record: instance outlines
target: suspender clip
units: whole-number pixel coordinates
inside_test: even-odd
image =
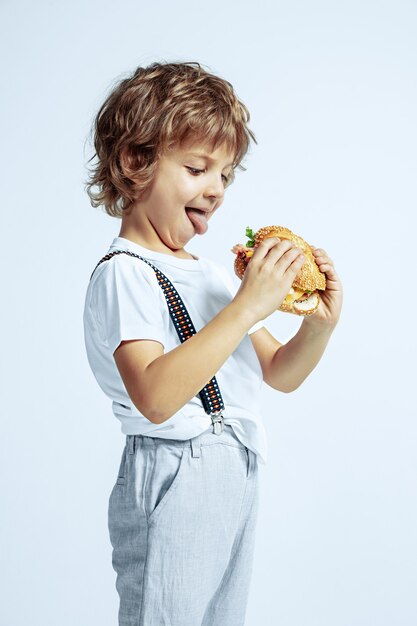
[[[223,409],[220,410],[211,412],[210,415],[213,426],[213,433],[217,435],[219,435],[223,432],[224,422]]]

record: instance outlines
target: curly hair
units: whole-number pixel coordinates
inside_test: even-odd
[[[163,63],[155,62],[147,67],[138,67],[132,75],[119,81],[103,103],[96,116],[93,124],[95,153],[88,162],[97,157],[99,161],[90,174],[85,187],[93,207],[104,206],[105,212],[111,216],[120,218],[152,183],[159,159],[166,151],[191,139],[210,143],[215,150],[218,145],[224,145],[235,157],[232,171],[226,184],[230,185],[235,177],[235,169],[246,170],[241,163],[249,149],[250,138],[257,144],[255,134],[246,126],[251,117],[248,109],[237,97],[231,83],[203,69],[199,62],[175,63]],[[95,185],[100,189],[96,193],[91,190]]]

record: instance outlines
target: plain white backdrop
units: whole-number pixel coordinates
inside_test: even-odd
[[[125,438],[88,366],[83,342],[82,313],[89,275],[120,229],[120,221],[92,208],[84,189],[87,161],[94,153],[88,137],[93,118],[110,89],[138,66],[158,61],[194,61],[231,82],[251,113],[250,127],[257,137],[222,206],[210,222],[208,234],[195,237],[185,249],[195,254],[213,257],[233,270],[232,245],[245,241],[245,229],[281,223],[329,253],[342,280],[345,300],[341,319],[318,366],[296,392],[285,395],[263,385],[263,417],[268,436],[268,465],[260,466],[261,500],[253,577],[246,626],[415,626],[417,622],[417,472],[415,228],[416,218],[417,4],[409,0],[381,1],[199,2],[19,1],[2,1],[0,9],[2,225],[1,268],[2,301],[1,418],[1,626],[117,626],[118,601],[107,528],[107,507]],[[267,329],[281,341],[288,341],[298,330],[301,319],[278,311],[266,320]]]

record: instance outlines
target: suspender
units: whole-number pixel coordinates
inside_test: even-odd
[[[183,301],[174,286],[162,272],[146,259],[135,253],[125,250],[116,250],[107,254],[98,262],[91,275],[90,280],[98,266],[103,262],[108,260],[114,255],[123,253],[137,258],[143,261],[153,268],[160,286],[164,294],[169,309],[169,313],[181,342],[183,342],[190,338],[196,331]],[[213,426],[213,433],[220,435],[223,430],[224,418],[223,414],[224,408],[224,403],[215,377],[213,377],[204,387],[199,393],[205,412],[210,415]]]

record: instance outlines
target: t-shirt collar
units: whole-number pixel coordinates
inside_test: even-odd
[[[151,261],[153,260],[164,264],[177,267],[183,269],[194,271],[200,271],[201,267],[201,257],[196,259],[186,259],[148,249],[130,240],[123,237],[117,236],[113,240],[109,250],[118,249],[128,250],[146,258]]]

